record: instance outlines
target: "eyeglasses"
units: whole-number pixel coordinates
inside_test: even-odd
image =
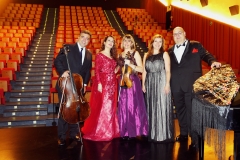
[[[177,33],[173,33],[173,35],[174,37],[182,35],[183,32],[179,32]]]

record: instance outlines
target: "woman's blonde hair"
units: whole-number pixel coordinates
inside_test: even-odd
[[[130,34],[128,34],[124,35],[124,37],[122,38],[121,45],[121,49],[124,49],[123,43],[125,39],[130,39],[130,40],[132,43],[131,48],[132,50],[136,50],[136,47],[135,42],[133,38]]]

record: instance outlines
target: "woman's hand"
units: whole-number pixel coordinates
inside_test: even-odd
[[[145,94],[146,90],[145,85],[142,85],[142,90]]]
[[[115,69],[114,73],[116,74],[116,72],[117,74],[120,68],[120,66],[117,66]]]
[[[98,91],[102,93],[102,84],[100,82],[98,85]]]
[[[130,64],[130,60],[126,59],[124,61],[125,63],[123,64],[129,65]]]
[[[168,84],[166,85],[165,85],[164,89],[164,93],[167,94],[171,93],[170,92],[170,85]]]

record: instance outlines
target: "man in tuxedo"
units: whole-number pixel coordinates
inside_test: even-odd
[[[176,136],[176,141],[188,141],[188,135],[192,138],[191,127],[191,120],[192,98],[193,84],[202,74],[202,69],[201,60],[205,61],[209,66],[214,67],[220,67],[222,63],[216,62],[216,60],[199,42],[186,39],[186,33],[182,27],[176,27],[173,31],[173,36],[175,43],[175,45],[169,49],[169,53],[171,61],[171,79],[170,83],[171,85],[171,89],[178,119],[180,128],[180,135]],[[190,147],[196,147],[196,145],[192,143]]]
[[[86,89],[86,87],[89,81],[91,76],[92,60],[92,55],[86,48],[86,47],[90,41],[91,37],[91,33],[87,30],[83,30],[80,34],[80,35],[76,43],[72,45],[66,45],[64,46],[68,48],[67,55],[70,67],[71,73],[77,73],[81,75],[83,79],[84,86],[83,89],[83,93],[85,93]],[[69,127],[70,138],[78,141],[80,140],[79,133],[80,128],[79,130],[78,124],[69,124],[63,119],[61,115],[60,116],[58,120],[58,144],[60,145],[64,145],[65,143],[66,137],[66,133]],[[60,77],[68,77],[69,75],[69,71],[67,63],[66,54],[64,53],[64,49],[62,48],[59,53],[54,62],[54,65]],[[56,88],[58,92],[58,95],[60,101],[62,97],[62,92],[57,82]]]

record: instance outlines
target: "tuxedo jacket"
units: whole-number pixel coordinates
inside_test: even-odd
[[[72,73],[77,73],[81,75],[83,79],[83,83],[87,85],[89,81],[91,76],[92,60],[92,55],[86,48],[85,51],[85,55],[84,59],[83,64],[79,63],[81,62],[80,57],[80,51],[78,46],[76,42],[75,44],[71,45],[65,45],[68,46],[69,50],[67,53],[68,61],[69,61],[70,69]],[[66,55],[63,48],[61,48],[59,53],[56,58],[54,62],[54,65],[60,77],[65,71],[69,70],[68,67],[67,62]]]
[[[209,66],[216,60],[199,42],[195,41],[188,41],[180,62],[181,63],[178,62],[176,57],[174,53],[174,49],[175,45],[168,50],[171,62],[171,81],[170,79],[171,88],[172,92],[177,92],[181,89],[186,92],[192,92],[193,86],[193,82],[194,84],[195,80],[202,76],[202,67],[201,60],[205,61]]]

